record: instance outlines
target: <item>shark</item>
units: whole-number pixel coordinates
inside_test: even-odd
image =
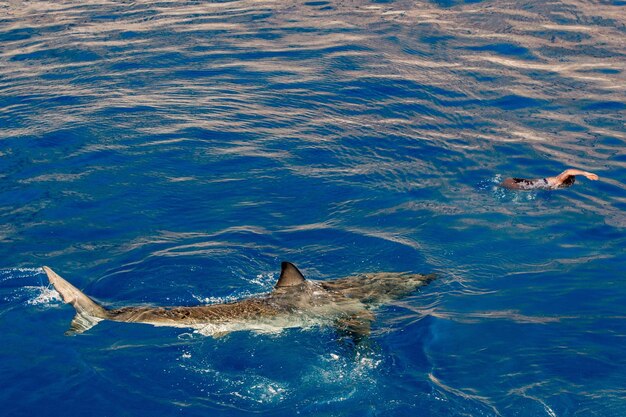
[[[409,295],[436,278],[434,274],[427,275],[391,272],[368,273],[325,281],[307,280],[296,266],[289,262],[282,262],[280,276],[271,292],[231,302],[191,306],[156,307],[152,306],[136,306],[108,309],[82,292],[47,266],[42,267],[49,281],[65,303],[72,305],[76,312],[65,335],[75,335],[83,333],[104,320],[129,323],[143,323],[152,325],[194,329],[205,335],[221,337],[235,331],[252,331],[260,333],[278,332],[288,328],[305,328],[324,325],[334,326],[340,333],[358,340],[369,335],[375,318],[374,310],[382,305]]]

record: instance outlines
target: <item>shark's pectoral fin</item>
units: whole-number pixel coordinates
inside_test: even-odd
[[[70,324],[70,328],[64,334],[68,336],[73,336],[84,332],[88,330],[103,320],[103,319],[90,316],[86,314],[77,313],[72,320]]]
[[[356,342],[358,342],[371,334],[371,325],[375,318],[374,314],[368,310],[364,310],[362,311],[336,320],[335,326],[339,333],[352,338]]]

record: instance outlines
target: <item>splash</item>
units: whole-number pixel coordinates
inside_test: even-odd
[[[476,189],[480,191],[486,191],[492,194],[495,199],[499,201],[508,201],[518,203],[536,200],[538,195],[539,191],[535,191],[529,190],[521,192],[517,191],[508,190],[499,185],[503,182],[503,176],[497,173],[494,177],[481,181],[476,185]]]
[[[202,382],[197,383],[196,388],[201,392],[210,397],[216,396],[231,405],[235,402],[242,402],[241,405],[246,404],[245,408],[252,407],[253,409],[260,405],[276,404],[284,401],[292,394],[288,383],[278,381],[268,377],[254,374],[247,372],[244,376],[220,371],[204,364],[194,364],[190,352],[184,352],[181,356],[181,368],[201,376]]]
[[[32,297],[25,302],[30,305],[42,305],[46,306],[61,303],[62,301],[60,294],[52,287],[43,286],[41,287],[38,286],[34,287],[31,286],[23,288],[32,293]]]
[[[43,274],[43,269],[39,267],[33,268],[27,268],[18,267],[14,268],[0,268],[0,282],[4,282],[17,279],[32,278],[36,275]]]
[[[62,300],[59,293],[51,287],[43,286],[24,286],[17,289],[13,290],[11,294],[5,297],[3,300],[15,305],[22,303],[26,305],[37,306],[51,306],[59,304],[63,301]]]
[[[232,392],[233,396],[261,404],[277,403],[285,399],[288,393],[288,386],[264,377],[256,376],[251,379],[251,383],[239,390]]]
[[[265,273],[256,275],[255,277],[248,280],[253,285],[260,287],[260,291],[244,291],[225,296],[212,296],[204,297],[192,294],[192,297],[203,304],[214,304],[235,302],[245,298],[260,296],[272,290],[274,283],[276,282],[275,273]]]
[[[27,305],[46,306],[57,304],[62,302],[60,295],[55,289],[42,279],[43,270],[40,268],[24,268],[19,267],[15,268],[6,268],[0,269],[0,283],[6,284],[4,286],[10,287],[12,282],[16,280],[17,288],[13,288],[8,296],[4,297],[4,300],[13,303],[23,303]],[[33,283],[39,281],[39,285],[24,285],[26,279],[31,279]]]
[[[276,273],[265,273],[256,275],[256,277],[249,280],[250,283],[256,285],[260,287],[266,291],[270,291],[277,280]]]
[[[325,366],[320,371],[323,382],[334,384],[343,382],[357,382],[370,377],[372,372],[376,370],[382,362],[381,358],[377,358],[370,352],[357,351],[354,358],[343,357],[336,353],[332,353],[327,356],[322,357],[322,364]]]

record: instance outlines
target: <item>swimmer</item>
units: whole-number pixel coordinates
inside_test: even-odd
[[[574,184],[576,175],[582,175],[591,180],[598,180],[598,175],[588,172],[576,169],[567,169],[557,176],[540,179],[508,178],[503,181],[500,185],[505,188],[513,190],[534,190],[538,189],[545,190],[550,190],[569,187]]]

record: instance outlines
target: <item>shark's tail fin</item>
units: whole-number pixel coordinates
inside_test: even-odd
[[[61,296],[64,302],[71,304],[76,310],[76,314],[71,323],[70,327],[65,335],[73,335],[82,333],[94,326],[99,322],[108,317],[107,310],[95,302],[71,284],[61,277],[48,267],[44,265],[43,269],[47,275],[50,282]]]

